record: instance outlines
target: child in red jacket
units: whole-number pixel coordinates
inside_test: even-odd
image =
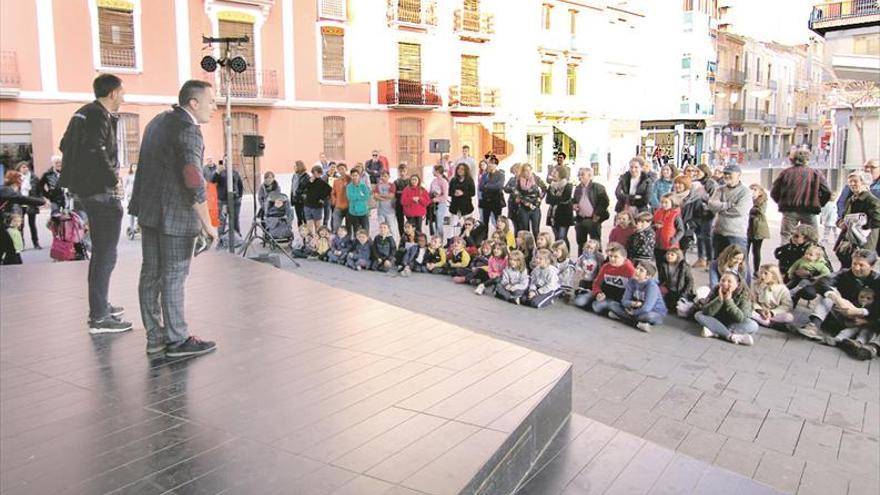
[[[671,193],[667,193],[662,196],[660,200],[660,208],[655,211],[653,221],[656,235],[655,254],[656,262],[658,266],[666,262],[665,255],[668,250],[680,248],[680,241],[683,236],[685,231],[685,227],[681,217],[681,211],[679,207],[676,203],[675,196]]]
[[[583,309],[590,309],[597,314],[604,315],[609,311],[612,301],[621,301],[625,290],[626,282],[635,275],[635,267],[627,257],[627,251],[622,245],[615,243],[610,243],[607,248],[607,261],[601,268],[593,282],[592,291],[593,296],[592,304]]]

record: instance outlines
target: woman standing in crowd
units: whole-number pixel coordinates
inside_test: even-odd
[[[429,191],[434,212],[434,230],[437,235],[440,235],[445,245],[447,238],[445,227],[449,213],[449,184],[445,176],[445,170],[443,166],[437,165],[433,170],[434,177],[430,185],[430,191]]]
[[[394,180],[395,194],[395,213],[397,221],[398,231],[399,237],[402,238],[404,233],[405,217],[401,200],[403,192],[409,185],[408,166],[404,161],[398,167],[398,177]]]
[[[753,200],[753,205],[749,212],[748,235],[747,233],[748,245],[748,250],[751,254],[753,270],[756,274],[761,264],[761,252],[763,241],[770,238],[769,228],[766,216],[767,194],[765,190],[758,184],[751,184],[749,188],[751,192]]]
[[[417,232],[422,232],[422,227],[427,213],[427,209],[431,201],[429,193],[421,186],[421,179],[417,174],[413,174],[409,180],[409,184],[402,193],[401,202],[406,221],[413,224]]]
[[[531,230],[533,236],[537,237],[540,231],[541,211],[541,201],[547,188],[546,184],[536,175],[532,171],[531,165],[527,164],[522,164],[514,193],[516,196],[517,207],[519,218],[519,228],[523,230]]]
[[[570,251],[570,246],[568,238],[568,232],[573,223],[573,218],[574,214],[572,204],[572,196],[573,186],[569,180],[569,168],[565,166],[556,166],[551,174],[551,180],[547,192],[546,201],[549,206],[547,217],[547,224],[553,229],[554,239],[563,241]]]
[[[346,187],[346,194],[348,201],[348,212],[347,219],[350,236],[355,237],[358,232],[362,230],[366,232],[367,237],[369,238],[369,200],[371,196],[370,186],[364,183],[361,178],[361,171],[356,167],[351,171],[350,180]]]
[[[514,223],[514,231],[517,232],[521,230],[519,223],[519,217],[516,200],[515,192],[516,186],[522,165],[521,163],[515,163],[510,167],[511,176],[504,185],[503,192],[507,194],[507,217]]]
[[[451,199],[450,203],[449,212],[452,216],[450,224],[457,227],[460,223],[462,217],[470,216],[474,212],[473,198],[476,192],[476,188],[473,179],[470,175],[470,169],[465,163],[460,163],[455,167],[454,174],[449,183],[449,194]]]
[[[304,206],[305,194],[305,187],[309,180],[309,175],[303,161],[299,160],[295,161],[294,173],[291,180],[291,202],[296,213],[297,225],[300,226],[305,223]]]
[[[477,185],[477,201],[478,215],[481,220],[483,217],[483,183],[488,167],[488,161],[484,159],[478,163],[476,174]]]
[[[693,172],[692,181],[696,180],[701,186],[705,194],[700,212],[699,219],[696,223],[696,237],[698,256],[698,260],[691,266],[694,268],[707,268],[710,261],[713,259],[712,230],[715,214],[708,209],[706,202],[714,194],[717,184],[711,177],[711,170],[706,164],[702,164],[698,167],[693,167]]]
[[[20,193],[22,175],[16,171],[7,171],[4,177],[4,185],[0,187],[0,264],[9,264],[19,259],[12,239],[7,230],[9,226],[9,214],[20,214],[20,206],[25,205],[36,208],[48,203],[46,199],[27,196]]]
[[[843,268],[850,268],[852,254],[857,248],[877,252],[878,238],[880,231],[880,200],[870,192],[871,176],[865,171],[856,171],[848,175],[848,186],[851,192],[845,203],[844,213],[839,225],[842,231],[834,248]]]
[[[651,208],[656,209],[660,207],[660,198],[666,194],[673,191],[673,182],[675,178],[675,172],[671,164],[665,164],[660,169],[660,175],[658,179],[653,182],[652,192],[650,200]]]
[[[22,175],[21,186],[21,194],[25,196],[36,198],[42,197],[39,190],[39,181],[36,175],[31,171],[30,164],[25,161],[20,161],[17,166],[17,171]],[[36,218],[39,208],[23,204],[22,209],[23,216],[27,215],[27,221],[32,243],[35,249],[41,249],[36,226]],[[23,234],[23,226],[21,230]]]
[[[632,212],[641,212],[650,210],[650,200],[653,188],[652,179],[643,173],[643,169],[645,161],[642,157],[633,157],[629,163],[629,171],[620,176],[615,193],[617,200],[615,210],[619,212],[627,209]]]

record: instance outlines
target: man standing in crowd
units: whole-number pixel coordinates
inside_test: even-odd
[[[595,239],[601,243],[601,223],[609,218],[609,199],[605,187],[593,181],[593,171],[591,167],[580,168],[578,174],[579,182],[574,191],[572,203],[575,215],[575,224],[576,240],[578,248],[578,255],[582,254],[583,247],[588,239]]]
[[[460,163],[466,164],[470,169],[472,177],[477,177],[478,174],[477,165],[474,159],[470,155],[470,149],[469,145],[463,145],[462,148],[462,156],[455,160],[454,166],[456,166]]]
[[[217,170],[220,170],[213,177],[212,182],[217,183],[217,195],[221,213],[219,230],[222,233],[226,230],[229,202],[227,186],[228,168],[222,159]],[[241,199],[243,195],[243,183],[240,175],[237,170],[233,170],[233,179],[232,218],[229,222],[230,226],[239,236],[241,235],[240,226]]]
[[[709,209],[717,215],[713,228],[712,242],[716,259],[720,252],[729,245],[735,244],[741,247],[743,251],[747,252],[747,240],[749,213],[753,203],[749,189],[741,181],[741,168],[735,164],[730,164],[723,168],[724,183],[719,185],[707,203]]]
[[[378,182],[382,172],[385,170],[382,162],[379,158],[379,150],[373,150],[371,158],[364,164],[367,175],[368,174],[371,185],[376,185]]]
[[[830,200],[831,192],[823,174],[807,165],[811,154],[806,150],[795,150],[790,157],[791,166],[781,172],[779,176],[774,180],[770,193],[771,198],[777,203],[779,210],[782,214],[781,233],[781,239],[789,239],[792,232],[798,224],[811,225],[818,233],[818,214],[823,206]]]
[[[502,215],[502,211],[505,205],[503,190],[505,183],[505,176],[504,171],[498,169],[498,160],[495,156],[491,156],[488,161],[487,169],[480,183],[479,187],[482,194],[479,207],[482,209],[482,219],[483,225],[488,226],[491,218],[493,226],[495,220]]]
[[[50,203],[52,213],[58,210],[65,206],[65,200],[63,188],[59,184],[62,168],[62,157],[54,154],[51,158],[51,166],[42,176],[39,182],[39,191]]]
[[[214,161],[213,157],[209,156],[205,158],[205,164],[203,168],[203,175],[206,182],[212,182],[214,177],[217,172],[217,166]]]
[[[141,312],[147,335],[147,354],[152,355],[164,352],[169,357],[200,355],[215,350],[215,342],[202,341],[190,335],[184,316],[184,286],[190,267],[196,235],[202,234],[212,240],[217,238],[217,231],[211,224],[207,206],[202,163],[204,144],[199,125],[208,122],[216,107],[212,85],[204,81],[190,80],[183,84],[178,97],[178,105],[154,118],[145,129],[129,212],[138,217],[142,231],[143,259],[138,290]]]
[[[123,332],[132,329],[132,324],[119,318],[124,312],[123,308],[111,306],[108,299],[110,279],[117,260],[117,246],[120,236],[123,213],[119,188],[116,133],[117,119],[115,115],[124,99],[125,92],[120,78],[110,74],[100,74],[93,82],[93,89],[96,100],[78,109],[69,122],[60,146],[63,153],[63,163],[59,186],[67,188],[77,196],[87,214],[92,245],[88,274],[89,300],[89,325],[91,334]]]
[[[323,152],[319,154],[319,159],[315,162],[314,166],[321,166],[324,173],[326,174],[327,171],[329,167],[329,162],[326,156],[326,153]]]

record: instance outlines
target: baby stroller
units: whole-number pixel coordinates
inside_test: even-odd
[[[267,233],[277,244],[288,243],[293,239],[293,232],[291,227],[293,219],[293,212],[288,196],[276,190],[268,195],[263,207],[264,217],[262,221]],[[269,243],[263,238],[263,246]]]
[[[89,258],[86,236],[86,226],[84,220],[77,212],[65,208],[52,213],[48,222],[47,227],[53,235],[53,240],[49,255],[53,260],[60,261],[84,260]]]

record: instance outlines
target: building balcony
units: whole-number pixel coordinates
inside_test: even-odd
[[[396,80],[386,80],[378,82],[378,99],[379,103],[393,107],[406,108],[432,108],[442,106],[442,101],[435,83],[427,83],[418,81]]]
[[[766,120],[766,112],[756,109],[752,109],[745,112],[745,122],[762,123]]]
[[[810,123],[810,117],[808,113],[798,113],[796,117],[796,123],[799,125],[806,125]]]
[[[0,97],[5,96],[15,96],[19,93],[21,84],[20,75],[17,63],[17,53],[14,51],[0,51]]]
[[[743,123],[745,120],[745,114],[744,110],[731,108],[732,109],[728,109],[728,121],[731,123]]]
[[[764,122],[771,125],[775,125],[777,122],[777,118],[778,120],[777,114],[771,113],[765,113],[764,116]]]
[[[494,114],[496,107],[500,106],[500,94],[498,88],[482,88],[464,87],[457,85],[449,86],[449,96],[448,103],[451,112],[456,113],[479,114]]]
[[[717,82],[723,83],[731,85],[735,85],[742,86],[745,82],[745,75],[744,71],[733,69],[720,69],[717,74]]]
[[[794,116],[789,116],[784,119],[784,122],[780,121],[780,125],[784,125],[786,127],[795,127],[796,123],[796,120]]]
[[[389,26],[423,31],[429,28],[437,26],[437,4],[435,0],[387,0],[387,4],[386,19]]]
[[[270,103],[280,98],[278,78],[276,70],[263,70],[257,71],[250,69],[233,76],[230,87],[230,95],[234,104],[251,104]],[[203,79],[213,83],[217,89],[217,99],[226,98],[219,72],[203,72]]]
[[[490,40],[494,33],[494,14],[463,9],[456,9],[454,13],[454,31],[462,40],[478,42],[482,43]]]
[[[808,26],[808,28],[824,37],[827,32],[880,24],[880,3],[876,0],[848,0],[821,4],[813,7]]]

